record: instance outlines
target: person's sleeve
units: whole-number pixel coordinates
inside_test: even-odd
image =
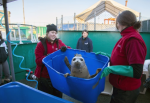
[[[45,56],[46,57],[44,54],[45,49],[44,48],[41,42],[40,41],[37,45],[35,50],[35,54],[36,60],[35,60],[37,65],[43,65],[42,60]]]
[[[93,52],[93,47],[92,40],[90,40],[90,46],[89,44],[90,48],[90,52]]]
[[[79,49],[79,39],[77,43],[76,49]]]
[[[143,70],[143,64],[133,64],[129,65],[132,66],[133,70],[133,78],[139,79],[141,77]]]
[[[133,71],[133,78],[139,79],[141,77],[143,70],[143,64],[145,60],[145,54],[146,56],[144,48],[140,42],[141,41],[136,40],[138,39],[133,38],[129,40],[126,46],[126,51],[127,59],[130,65],[131,67],[132,65]]]

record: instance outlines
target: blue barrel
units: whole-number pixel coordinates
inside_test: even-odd
[[[103,90],[104,92],[105,82],[105,78],[99,80],[99,78],[103,70],[107,65],[108,67],[109,58],[105,56],[101,55],[95,55],[95,53],[88,53],[84,51],[72,49],[68,49],[64,52],[62,52],[59,50],[49,55],[43,59],[43,62],[47,68],[53,86],[60,91],[73,98],[85,103],[94,103],[96,102],[99,95]],[[98,73],[99,74],[95,77],[90,79],[86,79],[69,76],[66,79],[64,76],[65,73],[70,73],[70,71],[65,64],[64,59],[66,55],[71,65],[71,61],[75,54],[81,54],[84,59],[90,74],[91,75],[95,74],[97,69],[102,67],[102,71]],[[93,88],[94,84],[95,85],[98,84],[94,89]]]
[[[11,82],[2,86],[0,86],[0,103],[73,103],[68,101],[54,96],[43,92],[36,89],[23,84],[18,82]]]

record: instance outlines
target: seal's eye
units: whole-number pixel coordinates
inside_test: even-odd
[[[77,59],[75,58],[72,60],[75,61]]]
[[[81,61],[84,61],[82,60],[84,59],[80,58]]]

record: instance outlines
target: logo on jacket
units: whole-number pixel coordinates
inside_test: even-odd
[[[87,45],[88,45],[88,41],[87,43],[84,44]]]
[[[58,48],[55,49],[58,50]]]
[[[121,48],[121,45],[118,44],[118,47]]]

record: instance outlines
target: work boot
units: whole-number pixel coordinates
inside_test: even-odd
[[[6,83],[10,82],[10,79],[9,78],[5,78],[4,81],[8,82]]]

